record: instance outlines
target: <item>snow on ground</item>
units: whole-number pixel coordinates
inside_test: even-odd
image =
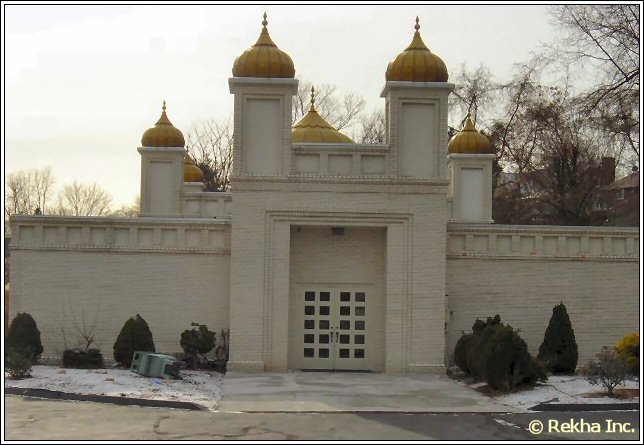
[[[5,373],[5,387],[45,389],[71,393],[116,396],[144,399],[192,402],[213,411],[217,409],[222,392],[223,375],[212,371],[181,371],[182,380],[169,380],[145,377],[128,370],[113,368],[89,370],[62,368],[51,366],[35,365],[32,369],[32,377],[21,380],[9,380]],[[497,402],[514,408],[520,411],[527,411],[532,407],[541,403],[565,404],[574,403],[586,404],[609,403],[639,402],[639,398],[631,399],[620,399],[604,397],[587,397],[589,393],[601,392],[603,387],[590,385],[582,376],[551,376],[547,382],[539,383],[535,388],[492,398]],[[639,388],[639,382],[631,380],[615,389],[628,388]],[[483,384],[466,385],[472,389]]]
[[[5,386],[10,387],[44,389],[71,393],[115,396],[144,399],[190,402],[200,405],[212,411],[216,410],[221,396],[221,390],[223,382],[223,375],[212,371],[181,371],[182,380],[169,380],[142,376],[129,370],[110,368],[93,370],[62,368],[51,366],[37,365],[32,368],[32,377],[20,380],[10,380],[5,376]]]
[[[612,403],[639,402],[639,398],[629,399],[621,399],[605,397],[588,397],[588,393],[596,393],[604,391],[603,386],[591,385],[584,377],[578,376],[550,376],[546,382],[540,383],[534,388],[530,390],[526,390],[511,394],[500,396],[494,398],[497,402],[514,407],[520,410],[527,410],[532,407],[541,403],[562,404],[599,404]],[[617,386],[616,390],[623,388],[632,388],[639,389],[639,381],[628,380],[624,385]]]

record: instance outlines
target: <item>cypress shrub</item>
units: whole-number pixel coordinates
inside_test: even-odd
[[[10,325],[8,334],[5,340],[5,348],[12,351],[23,355],[29,359],[31,363],[36,363],[43,351],[41,340],[40,332],[35,321],[31,315],[27,313],[18,313]]]
[[[131,366],[132,358],[135,351],[140,351],[155,352],[153,337],[148,325],[142,317],[139,314],[127,320],[120,332],[113,347],[115,361],[128,368]]]
[[[544,361],[547,370],[555,374],[563,374],[574,373],[577,365],[578,357],[578,350],[573,329],[565,305],[561,303],[553,308],[553,312],[544,336],[544,340],[539,349],[538,358]]]

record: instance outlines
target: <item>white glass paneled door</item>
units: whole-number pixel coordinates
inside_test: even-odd
[[[301,369],[338,370],[369,370],[369,356],[370,332],[374,331],[370,323],[369,303],[370,295],[366,289],[325,289],[305,287],[298,291],[295,311],[299,313],[294,319],[294,323],[300,323],[300,328],[292,331],[295,338],[290,339],[296,343],[291,350],[293,363]]]

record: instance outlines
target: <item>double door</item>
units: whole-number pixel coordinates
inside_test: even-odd
[[[296,343],[290,352],[297,355],[292,362],[298,364],[300,369],[335,370],[369,370],[371,361],[369,347],[372,342],[371,334],[372,330],[369,303],[370,297],[368,289],[329,289],[305,287],[298,291],[296,297],[297,302],[295,310],[299,312],[299,316],[295,317],[295,323],[300,323],[299,338],[292,339]]]

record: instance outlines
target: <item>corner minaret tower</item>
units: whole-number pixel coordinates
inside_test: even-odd
[[[181,131],[172,125],[166,114],[166,104],[164,100],[162,108],[162,113],[155,126],[146,130],[141,139],[141,146],[137,149],[141,156],[141,184],[140,199],[141,205],[140,216],[178,216],[181,212],[180,198],[184,179],[184,170],[185,140]]]
[[[418,17],[416,17],[415,32],[409,46],[389,63],[386,72],[386,84],[381,94],[386,100],[387,131],[392,152],[390,170],[402,177],[425,179],[446,179],[446,162],[448,97],[455,85],[447,83],[448,75],[446,64],[425,45],[419,32],[420,26]]]
[[[233,77],[229,79],[229,88],[234,97],[234,153],[233,176],[281,176],[289,173],[290,167],[290,157],[292,114],[292,99],[297,90],[298,81],[294,79],[295,73],[294,65],[290,56],[276,46],[269,35],[267,17],[264,12],[263,26],[258,41],[235,60],[232,70]]]
[[[488,223],[492,222],[492,166],[495,156],[488,138],[476,130],[474,123],[468,113],[463,129],[450,140],[448,147],[448,171],[450,182],[447,198],[451,198],[451,221],[468,222]]]
[[[231,237],[230,327],[231,339],[229,370],[262,371],[267,367],[281,369],[285,363],[271,361],[267,351],[274,345],[261,342],[269,326],[265,316],[270,307],[266,299],[265,277],[267,262],[265,248],[269,234],[265,225],[267,214],[264,206],[278,203],[282,195],[271,190],[272,186],[279,183],[289,175],[291,167],[292,123],[292,101],[298,85],[293,62],[289,55],[277,47],[269,35],[267,18],[265,13],[260,36],[254,45],[242,53],[234,62],[228,88],[234,96],[234,125],[233,170],[231,177],[231,186],[235,194],[232,216],[233,222]],[[285,344],[275,343],[277,349]]]

